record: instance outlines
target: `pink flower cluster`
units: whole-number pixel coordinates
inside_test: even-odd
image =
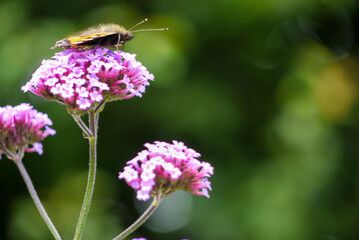
[[[184,190],[196,195],[201,195],[209,197],[208,190],[211,190],[210,183],[207,178],[214,174],[214,168],[207,162],[201,162],[197,159],[201,155],[192,149],[187,147],[181,142],[173,141],[173,144],[157,141],[153,144],[147,143],[144,146],[148,149],[139,152],[137,156],[128,162],[123,172],[119,172],[119,178],[126,180],[127,184],[137,192],[137,199],[145,201],[151,197],[160,194],[163,196],[167,196],[178,190]]]
[[[154,76],[139,62],[135,59],[136,55],[127,53],[120,51],[114,51],[104,48],[95,47],[97,48],[83,50],[75,49],[68,49],[58,53],[52,59],[43,61],[41,66],[36,71],[33,75],[31,80],[26,83],[21,89],[25,92],[30,91],[39,96],[49,100],[53,100],[65,104],[71,113],[82,114],[104,101],[112,101],[130,98],[134,96],[141,96],[145,91],[145,87],[149,85],[149,80],[153,80]]]
[[[24,103],[14,107],[10,106],[0,107],[0,158],[2,153],[3,152],[17,154],[19,151],[36,152],[41,155],[43,152],[41,141],[49,135],[53,135],[57,132],[47,126],[52,125],[52,122],[47,115],[34,110],[33,107]],[[28,147],[30,143],[33,147]]]

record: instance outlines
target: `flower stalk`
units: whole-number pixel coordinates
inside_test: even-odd
[[[113,239],[114,240],[122,240],[142,225],[152,214],[157,208],[159,205],[162,199],[161,195],[157,195],[159,196],[155,196],[151,204],[147,210],[129,227],[124,231]]]
[[[82,239],[85,224],[90,208],[94,190],[96,177],[97,159],[97,149],[96,151],[97,143],[97,132],[98,118],[97,114],[90,110],[89,115],[89,132],[84,132],[89,141],[89,168],[87,184],[84,199],[75,232],[74,240],[78,240]],[[76,120],[78,119],[74,115],[74,119]],[[80,121],[75,121],[78,123]]]
[[[23,164],[20,157],[16,159],[14,159],[14,161],[20,172],[22,176],[33,201],[35,204],[41,216],[45,222],[52,234],[56,240],[61,240],[61,238],[53,223],[52,222],[49,217],[40,200],[34,187],[30,177]]]
[[[75,121],[81,129],[85,135],[87,137],[92,135],[91,131],[90,130],[82,120],[80,116],[76,115],[72,115],[72,117],[73,117]]]

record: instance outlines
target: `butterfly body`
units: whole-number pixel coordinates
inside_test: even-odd
[[[116,24],[100,24],[100,25],[93,27],[87,29],[77,33],[71,35],[61,40],[57,41],[55,45],[51,49],[62,47],[66,49],[69,48],[80,48],[97,46],[108,47],[113,47],[124,46],[125,42],[130,40],[135,36],[123,27]]]

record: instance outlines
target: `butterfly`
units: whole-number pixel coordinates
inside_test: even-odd
[[[133,33],[143,31],[149,31],[168,30],[168,28],[158,29],[144,29],[132,31],[131,30],[141,24],[148,21],[147,18],[142,21],[138,23],[128,30],[121,26],[116,24],[111,23],[107,24],[100,24],[74,34],[56,42],[54,46],[50,48],[53,49],[61,47],[66,49],[71,48],[81,48],[98,46],[107,47],[115,47],[118,49],[119,46],[122,46],[122,51],[126,42],[134,38]]]

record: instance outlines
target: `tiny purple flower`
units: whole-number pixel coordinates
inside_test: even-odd
[[[181,142],[173,141],[173,144],[157,141],[153,144],[147,143],[144,146],[148,149],[139,152],[137,156],[131,160],[127,162],[127,166],[125,166],[124,171],[119,173],[119,178],[125,180],[129,186],[133,188],[137,193],[137,199],[145,201],[152,196],[168,196],[178,190],[184,190],[196,195],[202,195],[209,198],[208,190],[212,190],[208,178],[214,174],[214,169],[208,162],[201,162],[197,159],[201,155],[192,149],[187,147]]]
[[[105,102],[126,99],[136,96],[141,97],[149,83],[149,81],[154,79],[153,75],[139,62],[135,59],[136,55],[127,53],[120,51],[114,51],[104,48],[105,49],[97,48],[83,50],[75,49],[67,49],[58,53],[51,59],[43,61],[41,65],[32,76],[31,80],[26,83],[21,89],[25,92],[30,91],[39,96],[49,100],[53,100],[65,104],[70,113],[77,114],[83,114],[95,107],[103,101]]]
[[[32,148],[28,148],[27,147],[26,152],[36,152],[40,155],[42,155],[43,151],[43,145],[40,143],[34,143],[32,144],[33,146]]]
[[[36,152],[41,155],[43,152],[43,147],[40,142],[49,135],[54,135],[56,131],[47,126],[52,126],[52,122],[47,115],[36,111],[28,104],[24,103],[14,107],[10,106],[0,107],[0,158],[2,152],[6,154],[8,158],[15,160],[14,157],[22,157],[24,151],[29,152]]]

